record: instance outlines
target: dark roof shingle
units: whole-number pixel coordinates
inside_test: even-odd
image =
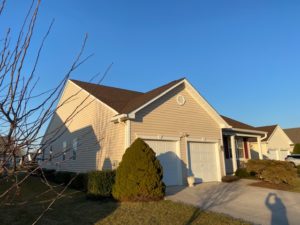
[[[125,113],[129,113],[133,111],[161,94],[173,86],[180,82],[186,78],[183,78],[176,80],[169,83],[160,87],[154,89],[145,93],[134,91],[107,86],[96,84],[75,80],[70,80],[77,85],[85,90],[95,97],[109,106],[115,110],[120,114]]]
[[[270,126],[265,126],[257,127],[254,129],[261,131],[267,132],[267,137],[263,140],[268,141],[270,137],[273,133],[277,126],[278,125],[268,125]]]
[[[221,115],[221,116],[228,124],[234,128],[242,129],[251,130],[256,130],[256,128],[252,126],[241,122],[225,116]]]
[[[291,128],[287,129],[284,129],[285,132],[291,140],[292,141],[296,144],[297,143],[299,143],[300,145],[300,128]]]

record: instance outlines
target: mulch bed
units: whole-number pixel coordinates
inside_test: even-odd
[[[264,181],[261,181],[257,182],[249,184],[251,186],[253,186],[267,188],[279,190],[288,191],[292,189],[293,188],[289,185],[285,184],[275,184]]]

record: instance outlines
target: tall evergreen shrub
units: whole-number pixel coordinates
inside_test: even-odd
[[[112,193],[114,198],[121,201],[146,201],[159,200],[163,198],[165,193],[165,185],[162,180],[163,176],[163,172],[162,167],[160,163],[156,157],[155,152],[141,139],[136,139],[134,143],[128,148],[123,156],[122,160],[116,172],[116,178]]]

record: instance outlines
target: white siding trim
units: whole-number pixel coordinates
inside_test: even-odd
[[[194,88],[191,83],[189,83],[185,78],[184,82],[185,81],[186,86],[190,88],[190,90],[187,89],[188,91],[194,98],[198,103],[199,105],[203,107],[206,112],[218,123],[221,128],[232,128],[220,115],[214,107],[208,103],[208,101]]]
[[[125,121],[125,148],[124,152],[131,144],[131,125],[130,120],[126,120],[128,121]]]
[[[136,138],[146,139],[151,140],[157,140],[172,141],[180,141],[180,137],[165,136],[161,135],[154,136],[150,135],[145,135],[135,134]]]
[[[129,116],[133,116],[134,118],[135,113],[139,111],[149,105],[153,102],[160,98],[166,94],[180,85],[185,82],[185,79],[183,80],[178,83],[174,85],[173,86],[162,93],[149,101],[143,105],[133,111],[129,114]]]
[[[200,138],[188,138],[187,136],[187,141],[189,142],[193,142],[208,143],[217,143],[221,140],[214,139],[210,139],[202,138],[198,139]]]

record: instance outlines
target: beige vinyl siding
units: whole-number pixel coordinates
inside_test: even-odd
[[[272,148],[277,149],[287,150],[291,151],[292,150],[290,145],[292,144],[292,143],[287,136],[283,130],[279,127],[277,127],[272,137],[271,138],[268,142],[268,148]]]
[[[171,137],[180,138],[180,157],[186,167],[187,162],[187,139],[182,135],[187,134],[189,138],[204,140],[216,140],[220,144],[221,136],[221,129],[217,123],[197,101],[195,96],[194,98],[190,91],[182,84],[162,97],[152,103],[148,106],[137,113],[135,121],[131,121],[131,143],[139,136],[159,136],[163,138]],[[177,102],[177,95],[182,95],[186,100],[185,105],[179,105]],[[183,178],[186,178],[186,168],[183,171]]]
[[[63,142],[67,141],[67,148],[66,159],[64,162],[62,155],[54,159],[50,162],[45,162],[45,167],[52,168],[64,171],[84,172],[94,170],[111,169],[114,163],[119,162],[124,152],[124,144],[125,126],[123,123],[115,124],[110,121],[111,119],[116,113],[105,105],[91,96],[83,90],[78,93],[80,89],[79,87],[70,81],[68,81],[59,105],[71,96],[75,94],[70,100],[57,110],[57,112],[52,119],[47,130],[44,142],[53,136],[53,131],[58,130],[64,130],[64,134],[57,134],[58,138],[46,148],[46,158],[49,158],[50,145],[53,150],[53,155],[61,153],[62,151]],[[76,160],[73,160],[72,145],[74,137],[77,139],[78,145]],[[72,118],[65,127],[64,123],[75,109],[77,113],[73,114]],[[83,102],[87,97],[87,101]],[[80,104],[81,106],[77,108]]]
[[[262,153],[264,158],[268,158],[268,150],[287,150],[292,151],[292,147],[289,145],[292,144],[292,143],[282,129],[278,126],[270,138],[266,143],[266,141],[262,142]],[[252,143],[251,146],[252,151],[259,153],[258,152],[258,147],[257,143]]]

